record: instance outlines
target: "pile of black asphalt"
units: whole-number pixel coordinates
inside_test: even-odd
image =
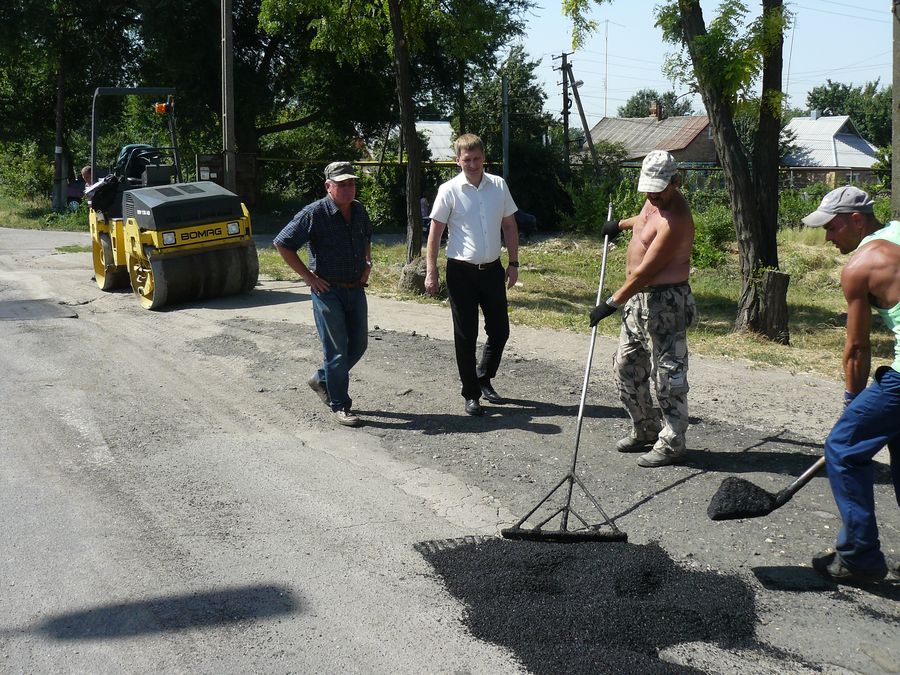
[[[707,510],[708,517],[713,520],[724,520],[757,517],[767,515],[776,508],[776,496],[748,481],[737,477],[729,477],[723,480],[719,488],[712,498]]]
[[[442,578],[450,593],[464,604],[466,625],[473,636],[511,649],[530,672],[537,673],[679,673],[702,672],[687,666],[659,660],[659,650],[679,643],[705,641],[723,646],[767,650],[755,640],[756,609],[752,589],[737,577],[679,567],[657,544],[639,545],[623,543],[550,543],[492,538],[421,543],[416,547]]]

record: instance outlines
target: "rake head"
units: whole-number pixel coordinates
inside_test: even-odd
[[[589,542],[627,542],[627,533],[617,529],[600,529],[558,530],[547,530],[539,528],[528,529],[519,527],[509,527],[501,530],[501,534],[505,539],[566,543]]]

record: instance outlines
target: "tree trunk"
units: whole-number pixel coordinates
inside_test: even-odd
[[[790,276],[777,270],[765,270],[743,285],[736,324],[736,328],[740,330],[740,323],[748,329],[773,341],[783,344],[789,344],[787,303],[785,302]]]
[[[459,131],[460,136],[467,133],[466,98],[465,93],[465,62],[460,60],[457,87],[457,112]]]
[[[734,330],[749,330],[786,345],[789,341],[786,294],[789,276],[779,271],[776,240],[778,207],[778,136],[780,132],[780,103],[782,60],[782,39],[773,42],[763,61],[763,97],[752,172],[751,165],[735,130],[730,100],[713,78],[705,77],[704,56],[697,47],[696,38],[705,36],[707,32],[698,0],[679,0],[684,39],[697,76],[698,87],[709,117],[733,211],[739,256],[742,286]],[[763,12],[779,11],[783,0],[763,0]]]
[[[64,117],[64,105],[65,101],[64,86],[64,78],[62,58],[60,56],[57,68],[56,95],[55,128],[54,179],[52,197],[52,208],[56,211],[63,211],[66,205],[66,187],[64,182],[65,178],[63,168]]]
[[[415,113],[411,88],[409,54],[400,7],[399,0],[388,0],[391,25],[393,37],[393,46],[401,124],[401,133],[406,149],[408,158],[406,177],[407,253],[407,262],[411,263],[415,258],[421,257],[422,239],[421,217],[419,203],[421,188],[421,148],[415,126]]]

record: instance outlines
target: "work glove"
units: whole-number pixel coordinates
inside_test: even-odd
[[[620,233],[618,220],[609,220],[601,227],[601,236],[608,237],[610,242],[614,241]]]
[[[607,302],[596,306],[590,313],[590,326],[593,328],[603,319],[615,313],[619,306],[610,297]]]

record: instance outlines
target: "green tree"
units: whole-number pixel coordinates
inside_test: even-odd
[[[90,108],[91,95],[97,86],[118,84],[128,78],[131,62],[122,58],[133,44],[133,29],[138,17],[131,4],[124,0],[112,0],[107,3],[83,3],[72,0],[59,0],[49,3],[38,0],[5,0],[0,6],[0,141],[35,139],[40,150],[55,157],[54,184],[54,205],[61,209],[64,181],[62,155],[70,155],[68,139],[73,128],[81,126]],[[54,147],[62,148],[61,152],[53,152]],[[47,120],[54,120],[52,127]]]
[[[375,52],[353,63],[336,60],[331,53],[310,47],[317,33],[309,26],[318,17],[297,11],[289,20],[269,24],[266,31],[260,25],[261,0],[233,0],[233,51],[236,141],[239,152],[258,153],[262,138],[319,123],[344,133],[348,140],[389,123],[394,99],[392,67],[385,51]],[[197,135],[200,142],[219,144],[217,138],[221,104],[221,80],[208,74],[221,68],[219,4],[208,0],[134,0],[143,9],[140,36],[142,47],[139,77],[148,84],[166,83],[179,89],[179,123]],[[169,19],[175,12],[181,17],[177,23]]]
[[[295,23],[301,15],[316,17],[311,24],[315,34],[312,43],[312,47],[334,54],[339,61],[355,64],[375,53],[387,52],[392,59],[400,118],[400,128],[408,158],[406,181],[407,227],[407,257],[410,262],[421,255],[421,219],[418,202],[421,192],[421,144],[415,129],[416,112],[414,102],[413,77],[413,57],[424,52],[424,38],[432,29],[456,36],[448,46],[448,58],[482,53],[496,36],[497,26],[486,18],[500,16],[495,9],[505,7],[508,0],[452,0],[446,4],[433,0],[423,0],[413,3],[396,0],[340,0],[262,0],[260,16],[263,26],[270,32]],[[508,30],[511,24],[505,22],[499,30]]]
[[[892,124],[891,114],[892,98],[892,86],[879,89],[879,79],[855,87],[851,84],[838,83],[828,79],[825,84],[813,88],[807,95],[807,103],[810,109],[817,109],[827,115],[848,115],[862,136],[876,146],[881,147],[891,144]]]
[[[547,96],[535,76],[539,61],[529,59],[522,45],[513,47],[499,69],[475,79],[468,97],[468,126],[484,140],[489,160],[502,159],[502,79],[505,74],[507,80],[509,112],[509,157],[508,176],[511,191],[518,206],[524,211],[534,214],[544,227],[554,227],[558,224],[561,213],[570,203],[558,176],[564,167],[561,146],[545,145],[545,137],[552,128],[560,126],[560,122],[542,109]]]
[[[653,89],[642,89],[635,93],[617,112],[619,117],[646,117],[650,115],[651,105],[657,102],[661,104],[662,112],[661,119],[675,116],[694,115],[695,112],[689,99],[685,98],[679,98],[673,90],[662,94]]]
[[[758,19],[747,24],[747,7],[738,0],[723,0],[718,14],[707,26],[699,0],[668,0],[657,8],[657,25],[662,28],[664,39],[683,48],[667,65],[666,71],[700,94],[709,118],[730,198],[738,244],[742,285],[735,324],[736,330],[748,330],[785,344],[789,342],[786,296],[789,276],[779,271],[777,244],[779,143],[783,97],[781,81],[783,62],[783,37],[789,18],[781,0],[762,0],[762,12]],[[753,86],[761,80],[758,116],[753,145],[749,150],[741,141],[734,119],[735,108],[739,102],[753,97]],[[573,19],[573,34],[576,41],[595,27],[586,16],[590,0],[564,0],[564,9]]]

